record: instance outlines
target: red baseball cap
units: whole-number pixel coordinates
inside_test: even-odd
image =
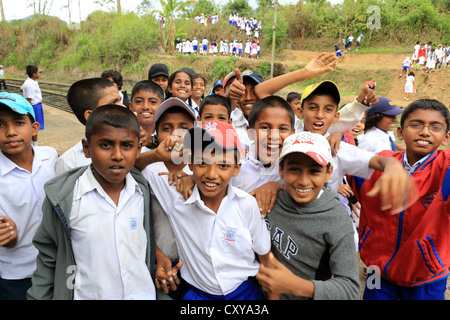
[[[239,152],[238,159],[242,158],[242,146],[239,138],[233,126],[227,123],[216,121],[210,121],[199,127],[192,127],[185,135],[183,143],[186,148],[194,149],[199,147],[203,148],[213,143],[223,150],[236,150]]]

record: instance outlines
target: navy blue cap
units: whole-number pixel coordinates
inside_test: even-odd
[[[223,85],[223,81],[221,80],[216,80],[214,83],[210,93],[210,95],[214,94],[214,89],[219,86],[223,86],[221,87],[225,86]]]
[[[379,113],[386,115],[391,115],[393,116],[401,114],[403,111],[403,109],[399,108],[389,99],[383,97],[379,97],[378,99],[378,103],[375,104],[370,107],[366,112],[366,114],[370,114]]]

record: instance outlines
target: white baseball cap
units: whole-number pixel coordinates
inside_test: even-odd
[[[331,163],[332,159],[331,149],[328,141],[323,135],[315,133],[308,132],[294,133],[284,140],[282,150],[279,157],[279,161],[289,154],[297,152],[303,153],[309,156],[319,164],[322,166],[326,166]]]

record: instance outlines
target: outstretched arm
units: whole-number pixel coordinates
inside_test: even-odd
[[[255,86],[255,94],[261,99],[274,94],[289,85],[301,81],[318,76],[329,71],[333,71],[336,64],[336,57],[334,53],[326,53],[322,53],[307,64],[304,68],[282,75],[276,77],[260,83]]]
[[[402,211],[412,203],[416,201],[418,196],[417,193],[416,186],[410,176],[403,167],[401,163],[396,158],[376,155],[370,160],[369,165],[370,168],[383,172],[382,176],[381,176],[367,195],[371,197],[374,197],[378,195],[381,197],[381,210],[390,210],[392,214],[398,213]]]

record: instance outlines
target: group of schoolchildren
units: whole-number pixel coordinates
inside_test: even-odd
[[[353,34],[349,34],[351,35],[342,38],[342,43],[344,47],[344,54],[345,54],[352,50],[352,46],[353,44],[354,38]],[[339,59],[339,62],[342,62],[343,54],[340,45],[339,41],[335,46],[336,57]],[[356,51],[358,51],[359,50],[362,39],[365,35],[361,34],[357,37],[356,42]]]
[[[405,74],[404,99],[405,100],[409,101],[411,93],[417,93],[416,83],[415,82],[415,71],[423,70],[427,73],[435,72],[441,68],[450,67],[450,51],[446,43],[438,45],[436,50],[431,41],[427,43],[417,41],[414,47],[414,51],[411,58],[408,55],[403,61],[401,71],[398,78],[400,78]]]
[[[450,151],[437,149],[449,142],[449,108],[435,100],[416,100],[403,110],[365,86],[352,102],[341,106],[341,97],[337,84],[327,80],[306,87],[301,94],[292,93],[285,99],[275,94],[287,86],[334,70],[336,58],[333,54],[320,54],[302,69],[267,80],[254,70],[236,70],[214,83],[211,93],[194,104],[195,79],[203,78],[187,67],[171,73],[164,64],[156,63],[149,69],[148,80],[139,81],[133,88],[128,105],[121,104],[119,90],[110,80],[100,77],[79,80],[72,84],[66,98],[74,114],[85,127],[85,136],[74,146],[60,156],[49,146],[32,146],[31,141],[39,126],[31,104],[18,94],[0,92],[0,170],[3,187],[0,191],[0,299],[163,299],[186,300],[336,299],[359,299],[361,287],[359,279],[357,251],[366,266],[377,266],[378,274],[368,274],[363,299],[443,299],[450,265],[449,235]],[[352,223],[349,200],[339,188],[347,183],[360,208],[359,227]],[[399,152],[391,142],[394,118],[401,113],[401,123],[396,135],[407,145]],[[377,276],[381,282],[375,289],[370,282]],[[365,115],[365,134],[358,136]]]
[[[202,14],[195,16],[194,18],[199,24],[207,26],[208,25],[216,24],[219,20],[219,14],[215,13],[211,14],[211,13],[206,14],[202,13]],[[189,20],[188,16],[186,16],[186,20]]]
[[[198,55],[211,55],[215,56],[218,54],[224,56],[232,56],[240,58],[245,57],[255,59],[259,59],[260,49],[260,45],[258,40],[254,40],[246,39],[245,48],[243,42],[237,39],[229,43],[228,40],[220,39],[219,45],[214,39],[210,44],[206,36],[200,42],[195,36],[191,42],[189,39],[184,39],[180,41],[179,37],[176,41],[176,48],[178,52],[187,55],[193,54]]]
[[[433,44],[431,40],[427,43],[419,41],[418,40],[414,46],[414,51],[411,58],[406,57],[402,64],[402,70],[405,70],[408,76],[410,69],[414,68],[416,70],[425,70],[426,73],[430,73],[435,72],[440,69],[444,67],[450,67],[450,51],[446,43],[437,45],[437,49]]]
[[[252,17],[248,18],[243,16],[239,16],[239,14],[237,13],[231,13],[229,17],[229,21],[228,22],[230,26],[234,26],[240,33],[244,33],[249,37],[253,35],[255,37],[254,38],[258,39],[260,34],[262,30],[262,21],[258,21],[258,20]]]

